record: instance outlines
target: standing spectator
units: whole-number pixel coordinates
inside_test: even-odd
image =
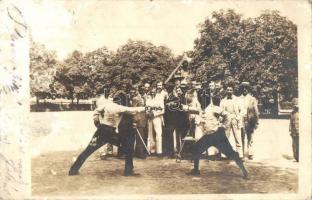
[[[176,95],[174,91],[174,87],[175,87],[174,83],[170,82],[169,82],[166,87],[168,93],[168,97],[166,99],[164,103],[165,104],[164,123],[164,124],[163,145],[164,149],[163,148],[164,156],[170,157],[174,157],[174,144],[173,135],[174,131],[178,131],[178,126],[180,123],[177,118],[178,116],[179,118],[179,99]]]
[[[126,87],[123,83],[123,85],[121,89],[116,91],[113,95],[113,102],[119,105],[125,106],[129,106],[128,97],[127,93],[126,92]],[[125,114],[122,119],[118,127],[117,126],[117,130],[122,129],[126,129],[123,127],[126,127],[131,126],[129,125],[133,123],[133,116]],[[118,147],[117,150],[117,156],[118,158],[122,158],[124,154],[124,153],[121,148],[122,147]]]
[[[190,87],[188,91],[187,91],[185,95],[186,105],[190,106],[191,107],[195,108],[199,110],[201,109],[201,106],[198,100],[198,98],[196,88],[197,83],[198,82],[194,81],[190,84]],[[189,131],[189,135],[195,137],[196,127],[196,123],[198,116],[199,115],[193,114],[188,114],[190,127]]]
[[[240,102],[242,121],[242,137],[243,149],[244,155],[247,154],[248,159],[252,160],[253,158],[253,135],[254,131],[258,126],[259,113],[258,110],[258,103],[255,97],[251,96],[250,93],[250,86],[249,82],[242,82],[241,84],[241,88],[242,94],[240,97]],[[247,138],[247,143],[246,145],[245,138]]]
[[[163,83],[162,82],[158,82],[156,88],[156,98],[160,101],[164,101],[168,98],[168,94],[163,87]]]
[[[146,100],[149,95],[150,89],[150,84],[149,83],[145,83],[143,87],[141,89],[141,93],[140,93],[142,98],[144,99],[144,103],[146,104]]]
[[[135,134],[135,142],[136,140],[135,147],[135,156],[139,158],[144,159],[146,158],[147,154],[144,144],[145,143],[146,145],[147,137],[147,118],[146,113],[137,113],[133,118],[134,125],[138,132],[138,133]],[[130,93],[130,106],[133,107],[138,107],[145,106],[144,101],[144,100],[141,96],[136,88],[131,88]],[[141,140],[140,136],[137,134],[140,134],[142,138]]]
[[[187,134],[187,133],[190,128],[189,114],[181,109],[180,108],[181,105],[186,105],[185,93],[182,91],[187,91],[187,84],[186,86],[183,82],[180,87],[176,88],[176,94],[179,100],[179,104],[178,102],[179,108],[177,114],[178,115],[176,119],[178,124],[177,123],[176,138],[176,148],[177,152],[180,152],[181,148],[182,140]]]
[[[291,138],[292,136],[292,146],[294,159],[298,162],[299,162],[299,115],[298,100],[299,99],[295,98],[293,100],[293,110],[290,117],[290,127],[289,127]]]
[[[202,82],[201,87],[197,89],[198,101],[200,102],[202,110],[204,110],[210,103],[210,90],[207,84],[207,82]]]
[[[149,95],[146,100],[146,105],[150,107],[160,108],[156,110],[151,110],[148,115],[149,119],[148,120],[148,147],[151,153],[155,153],[159,156],[163,155],[162,154],[162,131],[164,123],[163,117],[164,111],[164,101],[160,101],[158,96],[157,98],[156,94],[156,89],[152,88]],[[155,134],[155,140],[154,137],[154,132]]]
[[[237,98],[233,93],[233,86],[229,84],[226,88],[227,93],[225,98],[222,99],[220,105],[221,109],[226,112],[229,113],[229,118],[225,124],[225,129],[228,140],[232,132],[235,140],[236,147],[236,151],[240,154],[239,155],[241,159],[243,156],[242,147],[241,130],[240,132],[241,126],[241,122],[239,106],[239,102]]]
[[[176,144],[178,153],[180,150],[181,140],[186,134],[188,130],[188,125],[189,121],[186,113],[180,109],[181,101],[183,93],[181,89],[178,86],[175,93],[174,89],[174,85],[169,83],[167,87],[168,95],[168,97],[165,102],[165,109],[164,120],[165,124],[164,131],[164,136],[163,140],[164,144],[164,155],[170,157],[174,157],[174,143]],[[174,137],[174,135],[174,131],[176,136],[177,137]],[[175,138],[175,143],[174,139]]]

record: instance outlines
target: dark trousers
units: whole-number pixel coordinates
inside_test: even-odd
[[[219,151],[225,155],[230,159],[234,160],[243,172],[246,171],[242,161],[239,157],[238,153],[234,151],[226,136],[224,127],[219,127],[218,130],[211,134],[204,135],[202,138],[197,141],[193,147],[193,152],[194,168],[195,170],[199,170],[199,161],[202,153],[207,150],[210,146],[212,146],[216,147]]]
[[[84,151],[80,154],[75,162],[71,167],[70,170],[75,172],[78,171],[88,157],[95,151],[105,144],[108,143],[119,147],[122,152],[126,155],[125,158],[125,173],[130,173],[133,169],[133,156],[135,136],[134,133],[134,129],[130,128],[126,132],[125,130],[121,131],[118,133],[115,132],[116,128],[102,124],[101,123],[97,129],[90,142]]]
[[[299,136],[292,136],[292,143],[293,155],[296,161],[298,162],[299,160]]]
[[[147,156],[147,151],[142,141],[143,138],[144,143],[147,144],[147,127],[137,127],[137,130],[134,130],[139,132],[135,134],[136,145],[135,146],[135,156],[139,158],[145,159]],[[142,138],[140,138],[139,134],[140,134]]]
[[[188,127],[181,126],[181,124],[167,123],[165,121],[165,125],[163,133],[163,137],[164,155],[167,156],[174,156],[174,139],[173,134],[175,130],[176,132],[176,137],[177,151],[179,152],[181,149],[181,139],[185,137],[187,133],[188,129]]]

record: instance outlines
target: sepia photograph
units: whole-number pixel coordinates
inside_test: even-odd
[[[299,107],[303,94],[311,94],[311,88],[301,91],[299,82],[303,83],[304,72],[300,74],[300,69],[306,69],[300,56],[300,37],[299,25],[302,19],[300,11],[304,6],[311,9],[311,5],[305,1],[209,1],[175,0],[171,1],[155,0],[129,1],[97,0],[92,1],[42,0],[29,1],[23,16],[27,25],[29,62],[28,75],[29,99],[27,105],[27,115],[30,186],[31,196],[35,198],[64,197],[69,198],[144,195],[148,200],[148,195],[169,195],[172,199],[178,195],[223,195],[215,198],[228,199],[230,195],[243,195],[282,194],[289,198],[299,193],[301,187],[305,187],[300,181],[301,165],[311,163],[303,157],[301,144],[304,140],[302,134],[311,138],[311,133],[301,133],[307,128],[302,128],[301,107],[299,120]],[[22,16],[22,12],[16,8],[7,11],[9,18],[14,11]],[[310,157],[310,151],[303,154]],[[259,199],[263,196],[249,196]]]

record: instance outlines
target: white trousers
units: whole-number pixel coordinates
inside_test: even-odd
[[[162,154],[162,137],[163,121],[162,116],[160,116],[152,119],[150,119],[148,124],[149,126],[148,130],[150,133],[148,135],[148,141],[150,141],[148,147],[152,154],[153,152],[153,144],[155,141],[155,145],[156,153],[158,154]],[[152,130],[153,133],[151,133]]]

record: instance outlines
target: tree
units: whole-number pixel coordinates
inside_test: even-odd
[[[75,98],[77,99],[77,104],[79,103],[79,99],[85,98],[91,96],[90,91],[88,87],[88,83],[90,72],[91,71],[90,66],[86,65],[83,54],[75,49],[70,56],[63,61],[62,65],[60,65],[57,71],[55,78],[56,81],[62,84],[65,88],[67,92],[65,93],[66,97],[72,100],[72,103]]]
[[[127,43],[119,48],[114,58],[114,63],[117,64],[108,70],[110,80],[113,80],[112,86],[116,87],[120,87],[125,84],[140,84],[147,81],[151,82],[160,81],[164,81],[168,77],[170,73],[175,67],[176,63],[173,55],[170,49],[164,46],[156,46],[150,42],[142,41],[137,41],[129,40]]]
[[[31,43],[30,52],[30,90],[31,96],[35,96],[37,100],[37,104],[39,104],[39,99],[44,99],[48,97],[51,97],[51,85],[53,82],[53,78],[55,71],[55,67],[58,63],[56,54],[54,51],[50,51],[46,49],[44,45],[39,44],[32,41]]]
[[[88,85],[92,91],[93,97],[96,93],[103,92],[103,88],[107,85],[109,85],[110,81],[108,72],[110,71],[109,68],[116,64],[114,62],[113,64],[115,54],[111,51],[109,51],[106,47],[102,47],[86,54],[84,58],[85,60],[86,65],[91,69],[89,78],[88,83]]]
[[[192,63],[195,73],[196,78],[200,80],[209,78],[210,74],[216,74],[221,73],[224,79],[233,78],[235,82],[244,81],[249,81],[254,88],[256,95],[260,96],[264,93],[271,95],[277,91],[283,95],[287,100],[297,95],[298,87],[297,41],[297,32],[296,25],[286,18],[281,16],[277,11],[266,11],[257,18],[250,18],[244,19],[232,10],[222,11],[212,13],[212,19],[207,18],[204,22],[199,25],[200,37],[193,42],[195,46],[192,54]]]

